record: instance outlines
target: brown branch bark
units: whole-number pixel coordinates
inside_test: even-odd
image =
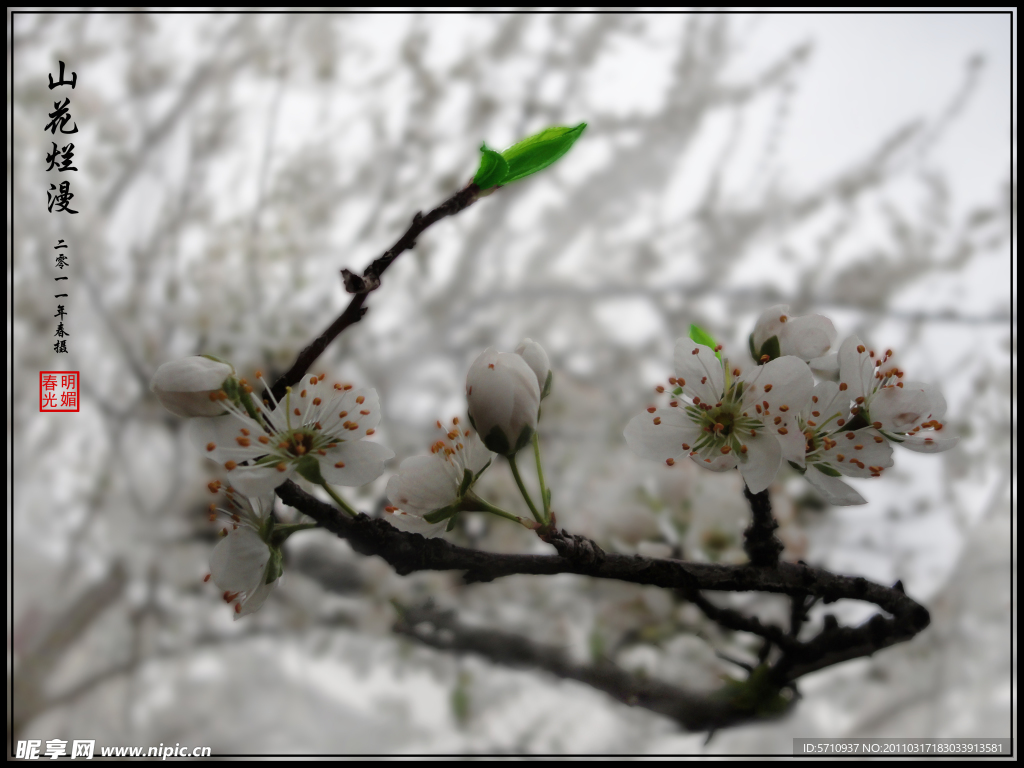
[[[591,540],[562,531],[551,532],[544,538],[558,553],[549,555],[498,554],[463,548],[441,539],[428,539],[396,529],[383,519],[374,519],[362,514],[354,518],[314,498],[289,481],[276,490],[279,497],[340,537],[346,539],[357,553],[381,557],[401,575],[427,570],[462,570],[465,583],[484,582],[515,574],[546,575],[568,573],[673,589],[695,603],[709,618],[729,629],[754,633],[779,647],[783,654],[772,667],[772,679],[782,688],[805,674],[845,660],[870,655],[887,646],[910,639],[930,623],[929,611],[903,593],[902,586],[886,587],[859,577],[837,575],[805,564],[777,563],[773,566],[708,564],[607,553]],[[872,602],[890,616],[877,615],[858,627],[841,627],[829,616],[823,628],[813,639],[802,641],[785,630],[725,608],[718,608],[700,593],[705,590],[770,592],[790,595],[799,600],[818,598],[827,603],[848,599]]]

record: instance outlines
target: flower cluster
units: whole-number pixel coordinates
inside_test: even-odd
[[[402,530],[432,537],[453,526],[461,511],[486,511],[533,528],[548,520],[550,497],[540,475],[543,515],[522,484],[515,461],[515,454],[532,440],[540,468],[539,445],[535,435],[540,413],[540,401],[551,391],[552,377],[548,355],[537,342],[525,338],[512,354],[488,348],[474,361],[467,375],[467,398],[471,430],[464,427],[456,417],[450,427],[435,423],[443,435],[432,444],[430,455],[412,457],[403,461],[397,474],[390,479],[386,492],[392,505],[385,508],[389,521]],[[491,463],[496,453],[507,458],[526,501],[537,521],[536,525],[486,502],[472,491],[474,483]]]
[[[253,388],[228,364],[210,357],[195,357],[161,365],[150,386],[162,404],[174,414],[190,418],[188,437],[202,454],[221,464],[230,476],[229,510],[222,510],[232,521],[231,529],[224,529],[225,538],[213,551],[210,577],[224,592],[224,600],[235,605],[236,619],[260,608],[281,573],[281,543],[293,532],[309,526],[305,524],[278,525],[271,513],[274,489],[297,475],[323,486],[345,510],[355,514],[330,488],[329,483],[358,487],[381,476],[386,461],[395,455],[386,447],[364,439],[374,434],[381,417],[377,391],[344,384],[325,385],[325,375],[310,376],[297,393],[290,388],[279,402],[257,372],[257,377],[264,385],[268,399],[259,404],[253,396]]]
[[[707,469],[721,471],[738,467],[750,491],[756,493],[769,487],[785,459],[834,505],[864,504],[864,499],[839,477],[877,477],[892,464],[892,442],[920,452],[944,451],[956,445],[958,438],[942,432],[946,404],[940,393],[930,385],[906,382],[891,350],[876,354],[855,337],[845,340],[836,355],[828,353],[837,336],[831,321],[819,315],[793,318],[788,307],[779,305],[764,311],[749,339],[754,366],[747,361],[734,365],[721,355],[721,346],[709,347],[707,334],[694,327],[690,337],[678,340],[675,352],[676,376],[669,379],[671,399],[667,407],[649,406],[647,412],[631,420],[625,431],[626,443],[641,457],[664,460],[670,466],[685,455]],[[815,384],[812,372],[824,379]]]

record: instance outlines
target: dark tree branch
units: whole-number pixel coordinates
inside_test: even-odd
[[[273,384],[271,391],[276,399],[282,399],[287,387],[296,385],[327,347],[344,329],[360,321],[367,310],[363,305],[368,294],[379,287],[381,275],[403,252],[414,247],[417,237],[430,226],[445,217],[457,214],[474,203],[480,195],[480,189],[472,183],[425,215],[416,213],[408,229],[392,247],[368,266],[360,277],[346,269],[341,270],[346,290],[354,295],[346,309],[332,322],[328,328],[299,354],[293,366]]]
[[[773,533],[779,527],[772,514],[770,500],[767,489],[754,494],[744,485],[744,494],[750,504],[753,515],[752,523],[744,532],[744,550],[752,564],[770,567],[777,565],[780,555],[784,548],[783,544]]]
[[[731,698],[722,692],[699,693],[659,681],[640,678],[607,661],[589,665],[573,663],[560,648],[536,643],[514,634],[488,629],[468,627],[460,623],[453,612],[441,611],[427,605],[404,609],[393,628],[396,633],[409,637],[422,644],[447,652],[476,654],[490,661],[515,668],[539,669],[560,678],[578,681],[607,694],[628,706],[639,706],[670,718],[687,730],[696,731],[715,729],[739,724],[757,718],[753,711],[735,706]]]
[[[805,564],[777,563],[773,566],[708,564],[605,553],[594,541],[563,531],[551,531],[544,537],[558,552],[552,555],[497,554],[459,547],[441,539],[428,539],[398,530],[385,521],[360,514],[355,519],[306,493],[289,481],[277,489],[278,496],[348,542],[358,554],[380,556],[401,575],[426,570],[460,570],[466,583],[489,581],[513,574],[546,575],[568,573],[673,589],[695,603],[710,618],[728,629],[753,633],[780,647],[784,655],[773,667],[773,679],[781,687],[807,673],[852,658],[873,654],[877,650],[913,637],[930,623],[929,611],[904,594],[902,589],[885,587],[860,577],[841,576]],[[872,602],[892,617],[877,615],[859,627],[841,627],[829,616],[822,631],[810,641],[801,641],[781,628],[769,625],[729,609],[718,608],[700,594],[702,590],[768,592],[786,594],[800,600],[823,599],[827,604],[844,598]]]

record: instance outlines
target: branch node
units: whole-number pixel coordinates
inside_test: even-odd
[[[372,291],[379,287],[380,283],[379,276],[368,271],[362,276],[357,275],[344,267],[341,271],[346,291],[352,294],[364,294]]]

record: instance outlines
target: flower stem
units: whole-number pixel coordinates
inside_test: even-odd
[[[532,439],[538,477],[543,506],[544,524],[550,524],[551,517],[550,514],[549,493],[546,487],[542,466],[538,433],[534,431]]]
[[[321,483],[322,486],[341,509],[346,512],[352,517],[357,517],[358,513],[339,495],[326,483]]]
[[[530,529],[536,529],[537,523],[531,522],[514,514],[493,505],[471,492],[465,497],[471,501],[475,508],[518,523],[523,526]]]
[[[525,487],[517,467],[515,456],[513,453],[507,457],[514,477],[521,493],[524,498],[534,517],[537,522],[543,525],[545,521],[538,511],[535,505]]]

